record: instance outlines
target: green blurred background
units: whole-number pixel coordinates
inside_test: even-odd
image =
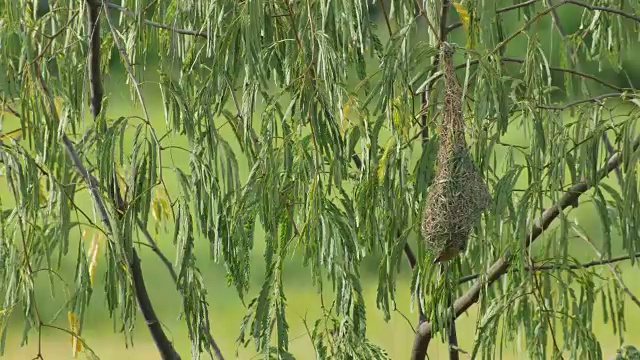
[[[408,265],[403,264],[397,287],[397,310],[386,323],[375,305],[378,259],[370,257],[363,263],[362,280],[368,312],[368,333],[371,340],[384,348],[393,359],[407,358],[411,348],[416,312],[411,306]],[[138,319],[133,345],[127,347],[118,325],[107,315],[103,285],[104,265],[99,257],[90,309],[84,323],[82,334],[89,346],[103,359],[159,358],[142,319]],[[245,310],[235,290],[226,285],[224,266],[210,261],[207,240],[198,240],[197,247],[200,268],[207,285],[213,335],[227,358],[234,358],[236,350],[235,342]],[[305,320],[312,324],[320,314],[320,297],[311,283],[310,270],[304,268],[298,259],[291,259],[285,266],[285,290],[288,302],[288,319],[290,326],[290,350],[300,359],[310,359],[314,357],[310,339],[305,330]],[[191,354],[185,325],[179,318],[181,306],[179,296],[166,270],[156,256],[145,246],[140,251],[147,285],[153,304],[169,335],[185,359]],[[125,75],[117,56],[113,56],[112,68],[105,78],[105,87],[108,98],[108,117],[115,118],[122,116],[143,115],[140,106],[132,103],[129,92],[124,90]],[[625,55],[622,72],[609,66],[600,69],[597,63],[585,61],[583,70],[596,73],[604,79],[620,86],[629,86],[640,81],[640,66],[630,60],[640,55],[638,46]],[[32,329],[27,345],[20,345],[24,326],[20,315],[16,313],[11,321],[4,357],[10,359],[32,359],[38,352],[38,334]],[[45,275],[37,278],[37,306],[44,320],[53,318],[65,301],[65,283],[56,279],[52,290]],[[151,66],[144,80],[144,93],[153,124],[162,134],[166,126],[156,71]],[[73,356],[70,335],[58,330],[44,329],[41,337],[42,353],[46,359],[68,359]],[[251,267],[252,285],[249,299],[258,291],[264,276],[262,232],[258,229]],[[600,236],[599,219],[590,203],[586,202],[571,213],[571,218],[577,219],[596,240]],[[596,334],[601,341],[605,358],[610,357],[618,347],[618,337],[610,324],[603,324],[600,311],[596,316]],[[458,336],[461,349],[471,349],[475,328],[475,307],[458,319]],[[173,261],[172,224],[159,224],[161,232],[152,234],[162,249]],[[578,9],[568,6],[559,12],[569,33],[579,27]],[[77,247],[70,245],[70,255],[64,259],[62,273],[72,285]],[[622,263],[623,278],[633,291],[640,293],[640,283],[632,279],[638,275],[638,269]],[[546,49],[552,64],[558,65],[562,47],[560,39],[556,36]],[[525,37],[518,37],[509,47],[507,56],[523,57],[527,45]],[[165,162],[184,166],[188,158],[188,153],[172,149]],[[446,346],[438,338],[428,352],[435,359],[447,357]],[[519,129],[512,129],[503,141],[515,144],[526,144],[527,140]],[[627,300],[628,317],[627,324],[640,324],[640,310]],[[640,346],[640,327],[629,325],[624,338]],[[12,200],[4,182],[0,186],[0,195],[4,209],[10,207]],[[539,29],[541,39],[547,39],[552,28],[548,18],[541,22]],[[252,346],[239,349],[238,359],[250,359],[256,355]],[[595,257],[591,250],[579,243],[576,256]],[[239,149],[228,126],[220,128],[239,154]],[[170,171],[164,170],[170,191],[178,189]],[[7,117],[2,127],[8,131],[18,126],[18,122]],[[61,327],[68,328],[66,313],[61,313],[55,323]],[[241,179],[247,174],[246,162],[239,156]],[[84,199],[85,209],[92,213],[89,199],[84,192],[79,198]],[[620,239],[614,233],[615,251],[620,252]],[[175,138],[174,145],[187,145],[185,138]],[[81,236],[74,231],[71,244],[77,244]],[[562,87],[562,75],[554,74],[556,83]],[[452,34],[452,39],[463,42],[458,32]],[[520,22],[514,13],[512,29]],[[85,239],[87,248],[92,235],[90,231]],[[601,272],[608,276],[608,268],[602,267]],[[373,16],[380,20],[380,15],[374,10]],[[595,92],[603,90],[594,85]],[[414,233],[412,242],[418,241]],[[514,359],[523,357],[513,354]]]

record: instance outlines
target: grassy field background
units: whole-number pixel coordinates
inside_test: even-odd
[[[382,346],[393,359],[407,359],[412,344],[416,313],[411,307],[409,287],[410,275],[407,265],[403,267],[399,278],[397,296],[398,312],[393,313],[391,321],[386,322],[376,308],[377,265],[376,258],[365,261],[362,279],[368,311],[368,332],[372,341]],[[126,347],[124,339],[107,315],[102,281],[104,268],[99,261],[96,276],[95,290],[89,312],[84,324],[83,335],[88,345],[103,359],[152,359],[159,357],[142,319],[138,319],[133,346]],[[236,346],[235,342],[245,310],[234,289],[226,286],[224,266],[210,261],[207,241],[200,239],[196,249],[199,259],[199,266],[207,285],[213,334],[227,358],[235,358]],[[292,259],[285,266],[285,289],[288,300],[288,316],[292,352],[300,359],[314,358],[312,345],[304,327],[305,319],[311,323],[319,316],[320,298],[311,283],[310,271],[302,267],[299,261]],[[189,357],[190,349],[185,324],[178,318],[181,306],[179,297],[165,268],[152,252],[143,247],[141,251],[142,263],[149,292],[155,308],[167,331],[185,358]],[[114,70],[107,78],[106,90],[109,95],[108,115],[112,117],[142,115],[141,109],[130,101],[128,92],[123,90],[123,73]],[[23,329],[22,319],[16,314],[10,325],[4,357],[8,359],[31,359],[38,353],[39,341],[36,331],[32,331],[28,344],[20,346]],[[70,335],[58,330],[44,329],[40,342],[45,359],[70,359],[72,354]],[[56,297],[52,297],[47,278],[38,277],[37,305],[44,319],[52,319],[65,300],[63,283],[56,283]],[[162,133],[165,127],[159,90],[151,76],[145,86],[145,95],[154,127]],[[614,334],[611,325],[602,323],[602,312],[597,309],[595,332],[602,343],[604,358],[609,358],[618,347],[618,336]],[[264,276],[262,235],[258,230],[251,269],[252,287],[249,298],[257,292]],[[476,315],[474,307],[457,321],[461,349],[471,349],[475,330]],[[586,203],[570,213],[571,217],[579,220],[594,238],[598,239],[600,222],[591,205]],[[640,323],[640,310],[627,300],[628,317],[625,338],[634,345],[640,345],[640,327],[632,325]],[[633,292],[640,293],[639,270],[623,263],[623,278]],[[170,226],[167,231],[153,235],[170,259],[174,256]],[[446,346],[438,340],[429,350],[432,359],[446,358]],[[182,165],[189,156],[181,150],[172,150],[166,161]],[[75,250],[71,250],[63,265],[62,274],[72,275],[75,262]],[[515,129],[503,139],[514,144],[523,143],[526,139],[520,130]],[[256,356],[254,348],[239,349],[238,359],[250,359]],[[9,193],[2,182],[0,192],[4,208],[11,206]],[[176,189],[176,183],[170,171],[165,171],[169,190]],[[574,246],[583,256],[594,257],[589,248],[585,250],[582,243]],[[61,327],[68,328],[64,312],[53,322]],[[86,209],[91,213],[91,204],[86,194],[81,194]],[[520,43],[509,50],[521,53],[526,44]],[[240,159],[241,177],[247,174],[246,164]],[[220,132],[232,138],[229,127],[223,127]],[[637,73],[639,67],[628,66],[627,70],[630,74]],[[175,145],[186,145],[185,139],[175,139]],[[3,125],[5,129],[14,129],[7,119]],[[75,234],[71,244],[77,244],[81,235]],[[522,353],[512,353],[513,359],[523,358]],[[617,250],[621,239],[614,236]],[[604,266],[600,271],[608,276],[608,269]],[[511,350],[518,349],[515,343]],[[401,315],[406,315],[410,323]]]

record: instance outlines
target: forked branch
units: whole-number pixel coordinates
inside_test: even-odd
[[[131,247],[131,259],[125,258],[130,271],[135,294],[139,308],[145,320],[145,322],[160,353],[163,359],[179,360],[180,358],[172,343],[165,334],[152,305],[146,287],[140,263],[140,259],[135,248]],[[66,134],[62,134],[62,142],[68,155],[69,155],[76,170],[88,186],[90,194],[99,213],[102,221],[110,234],[113,232],[113,227],[109,219],[108,213],[97,188],[97,180],[86,170],[73,146],[71,141]]]
[[[551,207],[545,210],[522,241],[526,247],[530,246],[548,227],[564,209],[577,203],[579,197],[591,188],[591,184],[583,181],[572,186],[562,197],[558,202]],[[480,280],[470,287],[468,291],[457,299],[453,306],[453,314],[450,316],[454,319],[463,313],[476,302],[478,301],[481,291],[485,288],[489,286],[507,272],[511,261],[511,255],[507,254],[494,263]],[[419,326],[418,330],[415,337],[411,355],[411,360],[417,360],[425,358],[428,346],[435,330],[430,322],[425,322]],[[600,171],[597,179],[592,179],[596,182],[599,182],[611,172],[620,166],[622,162],[622,157],[621,153],[617,153],[611,156]],[[640,136],[634,141],[633,148],[635,152],[640,145]]]
[[[147,326],[158,349],[163,359],[179,360],[180,358],[173,345],[164,332],[151,303],[145,286],[144,279],[140,265],[140,260],[135,249],[133,247],[131,259],[125,258],[126,264],[131,274],[134,289],[139,308],[145,319]],[[67,135],[63,134],[61,139],[63,146],[70,157],[74,167],[82,179],[86,183],[98,214],[109,235],[113,234],[113,225],[109,219],[108,212],[100,195],[98,189],[98,181],[88,171],[84,166]],[[53,95],[48,88],[39,70],[39,64],[34,64],[35,72],[34,70],[35,77],[45,96],[49,110],[52,116],[58,116],[54,103]]]

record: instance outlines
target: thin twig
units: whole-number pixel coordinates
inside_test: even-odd
[[[619,15],[626,18],[631,19],[637,22],[640,22],[640,17],[633,13],[629,10],[626,11],[614,8],[599,6],[591,5],[580,1],[572,0],[566,0],[562,2],[566,4],[571,4],[585,8],[592,11],[600,11],[607,12]]]
[[[171,31],[179,34],[188,35],[199,37],[207,39],[208,37],[207,33],[192,30],[176,28],[171,26],[148,20],[144,19],[144,23],[150,26],[162,29]],[[129,16],[137,16],[135,12],[127,8],[118,5],[113,3],[105,2],[105,6],[119,11]]]
[[[574,270],[590,268],[591,267],[604,265],[618,262],[631,259],[632,258],[640,258],[640,252],[632,255],[626,255],[612,258],[608,259],[604,259],[596,260],[584,263],[572,264],[564,265],[566,264],[553,264],[543,265],[531,267],[526,267],[525,271],[531,272],[535,272],[551,270],[557,270],[561,269],[566,270]],[[479,278],[482,274],[473,274],[461,277],[458,281],[458,284],[462,284]]]
[[[449,324],[448,335],[449,356],[449,360],[459,360],[459,352],[457,336],[457,332],[455,323],[455,319],[451,319]],[[451,304],[453,299],[449,296],[448,302]]]
[[[161,260],[167,269],[176,285],[178,281],[178,277],[171,263],[168,259],[160,249],[157,244],[153,239],[151,235],[140,219],[136,219],[139,228],[146,239],[150,247],[156,254]],[[213,337],[210,330],[209,326],[207,322],[203,325],[202,330],[214,352],[217,359],[220,360],[224,360],[224,357],[219,346]]]
[[[449,33],[454,30],[462,26],[462,24],[461,22],[457,22],[452,24],[447,27],[447,33]]]
[[[410,267],[412,271],[413,271],[417,264],[417,259],[414,253],[408,243],[405,243],[404,247],[404,251],[405,255],[406,256]],[[356,166],[359,170],[362,170],[362,161],[358,155],[356,154],[352,154],[352,159]],[[423,314],[420,316],[424,316],[422,311],[420,308],[420,314]],[[400,231],[397,236],[399,237],[402,235]]]
[[[631,299],[640,309],[640,300],[626,285],[622,279],[617,272],[614,266],[610,263],[606,263],[606,264],[614,278],[619,285],[622,289]],[[579,236],[590,245],[598,257],[602,258],[602,254],[600,252],[594,244],[589,237],[583,236]],[[639,252],[636,257],[640,256]]]
[[[44,328],[48,328],[63,332],[71,336],[81,343],[84,349],[86,349],[93,357],[98,358],[97,354],[94,351],[81,336],[74,332],[58,326],[50,324],[41,323],[38,327]]]
[[[36,57],[31,60],[32,64],[37,62],[41,60],[46,54],[49,49],[54,42],[56,38],[67,31],[73,22],[80,12],[76,10],[64,26],[63,26],[57,31],[51,35],[44,35],[47,37],[48,41],[46,45],[42,49]]]
[[[384,0],[378,0],[379,5],[383,14],[388,31],[388,32],[391,36],[392,33],[392,29],[390,23],[389,17],[387,14],[384,3]]]
[[[610,88],[617,91],[622,92],[629,89],[617,86],[606,81],[591,74],[580,71],[573,69],[554,66],[549,66],[549,70],[554,71],[567,73],[584,78],[592,80],[602,85]],[[524,63],[524,59],[512,57],[501,57],[499,62],[520,63],[520,64]],[[433,74],[427,81],[424,87],[432,86],[432,83],[441,78],[443,74],[440,72]],[[455,68],[457,70],[467,67],[466,63],[458,65],[456,65]],[[479,60],[470,60],[468,65],[477,65],[479,62]]]
[[[158,157],[160,172],[160,182],[166,187],[162,179],[162,154],[160,142],[151,124],[150,118],[140,85],[134,74],[132,66],[129,62],[126,51],[120,42],[117,31],[107,15],[107,23],[126,70],[133,83],[144,113],[144,120],[149,128],[153,138],[158,147]],[[178,278],[174,270],[169,261],[160,250],[157,245],[143,225],[140,219],[136,219],[139,226],[154,252],[158,255],[169,271],[173,280],[177,283]],[[218,359],[223,360],[224,358],[219,347],[211,334],[208,322],[205,322],[201,329]],[[173,28],[149,21],[145,20],[147,24],[185,34],[206,37],[206,35],[201,33]],[[121,7],[117,5],[105,2],[104,5],[105,12],[108,12],[107,6],[129,14],[129,10]],[[116,200],[119,204],[122,203],[119,191],[118,190]],[[233,97],[233,89],[230,89]]]
[[[413,272],[417,264],[417,259],[413,251],[408,243],[405,243],[403,249],[411,270]],[[361,170],[363,165],[362,161],[358,155],[354,153],[352,156],[353,161],[358,169]],[[419,319],[419,323],[426,321],[426,317],[423,308],[422,310],[422,306],[419,301],[418,303]],[[397,233],[397,237],[401,237],[402,233],[400,231]]]
[[[592,80],[602,85],[618,91],[623,92],[625,88],[615,85],[593,75],[579,70],[554,66],[549,66],[549,70],[554,71],[567,73],[578,76],[584,78]],[[517,58],[511,57],[504,57],[500,59],[501,62],[524,63],[524,59]]]
[[[496,13],[501,13],[510,11],[533,4],[539,1],[540,0],[529,0],[524,2],[505,7],[504,8],[500,8],[496,10]]]
[[[223,77],[228,88],[230,93],[230,95],[236,109],[236,118],[242,123],[235,122],[231,122],[231,125],[239,132],[244,128],[242,124],[244,120],[238,100],[236,96],[231,82],[225,74]],[[258,137],[253,127],[249,127],[250,136],[253,143],[253,150],[257,155],[260,151],[260,142]]]
[[[170,261],[169,260],[160,249],[157,244],[153,239],[151,235],[140,219],[136,219],[138,226],[153,252],[158,256],[168,270],[171,277],[176,284],[178,280],[178,277]]]
[[[562,111],[580,104],[592,102],[595,103],[600,103],[600,101],[609,98],[620,97],[624,95],[623,93],[608,93],[597,96],[584,99],[577,100],[569,103],[567,103],[561,106],[545,105],[538,105],[537,107],[544,109]]]
[[[455,318],[451,318],[449,322],[448,332],[449,360],[459,360],[457,333],[455,321]],[[449,30],[447,22],[448,16],[448,10],[450,5],[448,0],[443,0],[440,17],[440,27],[439,42],[440,44],[446,41]],[[423,115],[423,134],[428,137],[428,127],[426,121],[426,109],[429,105],[429,100],[431,87],[424,93],[424,101],[423,105],[426,105]],[[440,60],[439,54],[433,57],[431,76],[437,70]],[[454,289],[452,288],[447,296],[447,308],[453,308]],[[426,317],[422,312],[420,315],[419,326],[427,321]],[[423,149],[428,139],[423,136]],[[440,267],[443,272],[445,267]]]
[[[553,11],[559,7],[567,4],[571,4],[585,8],[592,11],[600,11],[607,12],[619,15],[640,23],[640,17],[629,11],[625,11],[618,9],[601,6],[596,6],[584,3],[584,2],[573,0],[564,0],[556,4],[554,4],[538,13],[528,21],[519,29],[497,45],[495,49],[491,52],[495,53],[521,33],[522,33],[531,25],[536,22],[545,15]],[[516,4],[515,6],[520,7],[522,4]],[[506,9],[510,10],[508,6]],[[536,2],[531,0],[529,1]]]
[[[539,307],[541,312],[541,316],[544,316],[545,321],[550,333],[555,353],[554,359],[559,358],[560,360],[564,360],[562,353],[559,346],[551,319],[553,310],[548,309],[547,305],[547,301],[543,300],[543,292],[537,277],[532,275],[532,283],[535,288],[532,292],[532,294]],[[528,259],[529,261],[532,259]]]
[[[418,13],[417,16],[422,16],[427,24],[428,28],[432,32],[434,36],[438,37],[438,34],[436,29],[430,20],[425,9],[423,7],[421,3],[421,0],[415,0],[415,3],[418,9]]]
[[[103,98],[100,64],[100,38],[99,17],[100,3],[95,0],[87,0],[91,49],[89,60],[91,91],[91,101],[92,113],[95,119],[99,114]],[[133,251],[132,260],[129,265],[132,275],[137,297],[144,317],[154,323],[158,323],[144,284],[144,279],[139,265],[140,261],[134,248]],[[85,169],[77,155],[69,138],[63,133],[63,142],[76,167],[87,184],[94,199],[101,200],[97,190],[98,184],[96,179]],[[106,17],[116,45],[122,56],[128,71],[133,80],[140,99],[147,122],[149,123],[149,116],[138,84],[131,71],[130,66],[121,46],[108,16]],[[177,354],[171,343],[167,344],[168,340],[160,327],[160,333],[151,332],[159,349],[165,348],[163,355],[172,358]],[[117,180],[113,180],[116,187],[113,199],[120,214],[124,214],[126,205],[117,186]],[[112,229],[103,204],[101,211],[103,222],[111,232]],[[146,238],[162,259],[166,260],[153,241],[150,236]],[[148,304],[148,309],[143,309],[143,304]],[[109,14],[105,3],[104,8],[106,14]],[[143,225],[138,218],[138,225]],[[152,327],[148,322],[151,331]]]
[[[498,44],[491,52],[493,55],[499,51],[511,41],[520,34],[524,32],[533,24],[538,21],[544,16],[549,13],[554,9],[566,4],[566,1],[559,3],[554,5],[539,12],[529,20],[519,29]]]
[[[537,2],[541,0],[531,0],[527,1],[501,8],[497,9],[496,10],[496,14],[500,14],[506,12],[514,10],[537,3]],[[447,32],[450,32],[462,26],[462,22],[457,22],[452,24],[447,27]]]
[[[451,318],[448,323],[447,336],[448,345],[449,351],[449,360],[459,360],[457,333],[455,322],[456,320],[455,318]],[[455,287],[451,287],[446,297],[447,308],[453,310],[453,300],[455,291]],[[440,271],[441,275],[444,276],[445,270],[445,265],[441,264]]]
[[[602,134],[602,138],[608,153],[611,157],[616,151],[605,131]],[[615,171],[616,176],[619,184],[622,190],[624,187],[624,183],[622,175],[622,171],[620,168],[616,168]]]
[[[0,103],[0,110],[5,110],[12,114],[14,116],[19,118],[21,117],[19,112],[9,105],[7,104],[5,99],[0,98],[1,102]]]

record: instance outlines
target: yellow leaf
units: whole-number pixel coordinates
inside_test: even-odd
[[[350,98],[343,104],[342,109],[342,110],[344,118],[348,118],[349,114],[350,114],[352,98]]]
[[[466,33],[467,31],[467,34],[469,30],[470,16],[468,10],[461,4],[458,2],[454,2],[452,3],[458,13],[463,27]]]
[[[354,124],[349,117],[352,113],[352,108],[354,104],[354,98],[351,96],[349,96],[348,100],[343,104],[341,110],[342,116],[342,120],[340,124],[340,131],[343,136],[350,128],[354,126]],[[356,118],[359,114],[358,113],[357,104],[356,105]]]
[[[472,23],[472,16],[466,7],[464,7],[461,3],[457,2],[452,2],[453,5],[458,13],[466,36],[467,44],[467,48],[473,48],[475,45],[475,38],[474,34],[476,34],[478,30],[477,23],[473,23],[473,31],[469,30]]]
[[[391,149],[395,146],[396,142],[395,137],[390,137],[385,146],[384,151],[380,159],[380,161],[378,167],[377,176],[378,174],[378,179],[381,183],[384,180],[386,165]]]
[[[76,315],[76,314],[72,312],[68,312],[68,319],[69,323],[70,331],[73,335],[71,335],[72,350],[73,358],[77,358],[77,353],[82,350],[82,343],[78,339],[78,334],[77,332],[79,328],[79,320]]]
[[[54,98],[54,104],[59,117],[61,115],[63,107],[63,98],[58,96]]]
[[[99,252],[99,237],[98,233],[94,233],[88,255],[89,259],[90,259],[89,268],[90,283],[93,285],[94,279],[95,269],[97,265],[97,256]]]
[[[170,212],[171,207],[169,202],[168,197],[164,188],[157,188],[155,192],[154,197],[152,200],[152,215],[157,222],[161,222],[166,219],[170,219],[171,211]]]
[[[412,125],[407,119],[411,117],[411,114],[407,114],[406,108],[402,106],[402,95],[400,95],[393,100],[393,116],[394,128],[398,133],[401,140],[402,141],[408,140],[408,136],[409,136]]]
[[[43,184],[44,181],[46,181],[45,178],[41,178],[38,185],[39,189],[39,201],[43,203],[46,202],[47,202],[48,196],[47,198],[48,192],[47,194],[46,188]]]

